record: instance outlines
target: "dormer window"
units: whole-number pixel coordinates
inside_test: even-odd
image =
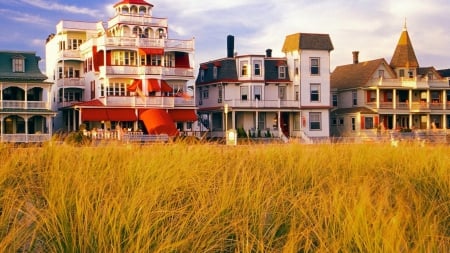
[[[413,78],[414,76],[414,72],[411,68],[408,72],[408,74],[409,78]]]
[[[12,59],[12,71],[15,72],[25,72],[25,59],[22,57],[16,57]]]
[[[400,69],[399,72],[399,77],[404,77],[405,75],[404,69]]]
[[[285,79],[286,77],[286,66],[279,66],[279,79]]]
[[[241,61],[240,64],[240,75],[241,77],[245,77],[248,76],[248,61]]]

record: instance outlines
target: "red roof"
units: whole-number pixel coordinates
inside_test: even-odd
[[[114,7],[118,6],[119,5],[125,4],[129,4],[146,5],[154,7],[153,6],[153,5],[143,0],[123,0],[119,2],[114,5]]]
[[[104,106],[104,105],[100,100],[96,99],[94,100],[93,100],[82,102],[75,104],[73,105],[76,106],[89,106],[87,107],[96,106]]]

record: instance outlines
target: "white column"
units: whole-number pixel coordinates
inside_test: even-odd
[[[393,96],[392,94],[393,100],[393,109],[396,109],[397,107],[397,90],[395,89],[393,89]]]
[[[379,109],[380,107],[380,98],[381,100],[380,95],[380,90],[377,86],[376,91],[376,108]]]

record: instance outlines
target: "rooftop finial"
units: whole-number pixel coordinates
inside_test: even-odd
[[[407,18],[405,17],[403,29],[403,31],[407,31]]]

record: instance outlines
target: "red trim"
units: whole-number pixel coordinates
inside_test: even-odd
[[[114,3],[114,7],[119,6],[117,5],[128,4],[134,4],[145,5],[153,7],[153,5],[143,0],[123,0],[119,2],[115,4]]]
[[[161,80],[161,91],[164,92],[173,92],[173,88],[164,80]]]
[[[130,108],[81,108],[81,120],[84,121],[136,121],[137,117],[134,109]]]
[[[139,48],[139,50],[140,52],[145,54],[148,55],[164,55],[164,49],[162,48]]]
[[[192,122],[197,121],[198,118],[197,115],[193,109],[172,109],[174,110],[169,110],[169,114],[173,120],[173,121],[178,122]]]
[[[161,88],[157,79],[148,79],[147,82],[148,87],[147,88],[149,92],[156,92],[161,91]]]
[[[140,79],[135,79],[131,85],[127,87],[127,91],[135,92],[138,87],[139,87],[140,90],[142,90],[142,80]]]
[[[84,121],[101,121],[108,120],[108,116],[107,112],[105,108],[83,108],[80,110],[81,114],[81,120]]]

